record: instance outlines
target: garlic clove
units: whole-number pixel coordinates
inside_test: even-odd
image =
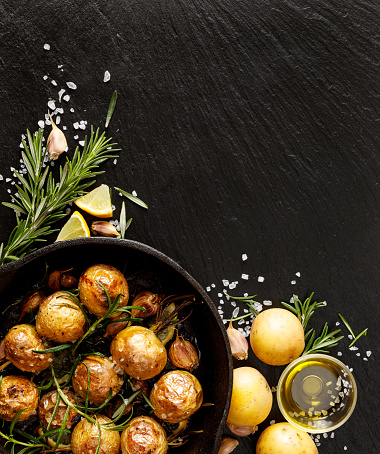
[[[41,303],[45,298],[45,294],[41,291],[39,290],[34,292],[28,293],[24,300],[21,309],[20,321],[26,314],[28,314],[31,312],[37,313],[39,307]]]
[[[248,357],[248,343],[246,339],[242,333],[235,329],[232,325],[232,321],[231,320],[229,326],[227,329],[227,334],[230,344],[231,348],[232,356],[239,360],[246,360]]]
[[[56,160],[63,152],[67,150],[67,143],[66,138],[64,134],[56,125],[50,115],[51,126],[52,124],[52,129],[48,137],[47,144],[47,149],[51,160]]]
[[[190,342],[185,340],[181,337],[179,337],[177,331],[177,336],[175,340],[170,347],[168,354],[169,359],[174,366],[179,368],[184,369],[191,371],[198,366],[199,362],[197,352],[195,348]]]
[[[98,234],[102,236],[109,237],[119,237],[120,235],[119,233],[113,225],[107,221],[94,221],[91,226],[91,230],[95,235]]]
[[[138,309],[132,309],[132,317],[136,317],[143,318],[149,317],[152,315],[156,314],[161,300],[158,294],[153,293],[149,291],[142,291],[135,297],[131,305],[144,308],[146,310]]]
[[[221,443],[218,453],[219,454],[229,454],[235,450],[235,449],[239,444],[239,442],[237,440],[230,437],[223,437]]]
[[[256,426],[237,426],[230,424],[227,421],[227,425],[230,431],[236,435],[239,436],[246,436],[250,435],[254,433],[258,430],[258,427]]]

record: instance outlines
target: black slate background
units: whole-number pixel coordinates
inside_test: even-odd
[[[71,151],[77,143],[73,123],[81,120],[102,127],[112,91],[118,90],[119,98],[109,132],[122,148],[117,164],[107,163],[99,182],[135,191],[150,205],[147,212],[134,205],[126,204],[133,221],[127,237],[149,244],[175,259],[205,287],[215,282],[211,295],[217,305],[223,279],[240,281],[235,293],[256,292],[258,300],[287,301],[293,292],[304,298],[314,291],[317,299],[327,300],[328,306],[314,317],[318,329],[326,320],[334,328],[338,311],[346,316],[356,333],[367,327],[370,334],[357,343],[362,356],[372,350],[368,363],[347,348],[349,339],[332,352],[343,351],[342,359],[353,368],[360,392],[357,407],[350,421],[336,432],[334,439],[321,439],[320,454],[379,452],[379,344],[378,329],[380,229],[379,150],[379,31],[380,5],[378,1],[330,0],[239,0],[196,0],[24,1],[0,1],[0,173],[5,177],[0,183],[0,200],[9,200],[7,177],[12,177],[10,166],[18,168],[20,135],[28,128],[35,130],[47,111],[47,101],[64,88],[71,96],[60,123],[68,126],[67,135]],[[272,387],[283,368],[270,368],[251,355],[246,363],[262,371]],[[0,207],[1,226],[0,241],[6,241],[15,221],[7,208]],[[236,454],[253,453],[257,435],[241,439]],[[272,419],[281,420],[276,405],[264,426]],[[73,91],[64,86],[66,81],[76,82],[78,89]],[[109,69],[112,79],[104,84],[102,75]],[[118,213],[122,198],[113,196]],[[249,282],[241,279],[242,272],[250,275]],[[266,277],[263,283],[256,282],[259,275]],[[241,260],[242,252],[248,255],[246,263]],[[45,43],[52,45],[49,51],[42,49]]]

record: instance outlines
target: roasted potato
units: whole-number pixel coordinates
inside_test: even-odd
[[[166,349],[154,333],[149,329],[139,326],[130,326],[119,332],[113,340],[110,349],[112,357],[116,364],[132,377],[137,379],[146,380],[154,377],[160,373],[166,365],[167,359],[167,354]]]
[[[24,410],[17,421],[23,421],[37,414],[38,398],[39,393],[32,381],[22,376],[11,375],[2,377],[0,393],[0,417],[7,421],[12,421],[16,415],[20,410]]]
[[[118,454],[120,450],[120,434],[116,431],[107,430],[101,425],[112,421],[109,418],[103,415],[99,415],[96,417],[100,430],[100,435],[99,432],[98,425],[90,422],[83,418],[74,428],[71,439],[71,449],[73,454],[94,454],[97,448],[100,436],[101,439],[98,454]],[[116,426],[112,423],[107,426],[108,428]]]
[[[187,419],[199,409],[203,401],[203,390],[197,378],[192,374],[186,371],[180,370],[176,370],[167,373],[160,378],[154,385],[150,395],[150,399],[155,409],[154,413],[158,418],[170,423],[178,423]]]
[[[54,390],[42,396],[38,406],[38,414],[41,424],[46,428],[50,424],[50,429],[55,429],[62,426],[67,407],[66,403],[60,398],[57,410],[52,421],[52,417],[57,401],[58,392]],[[70,408],[65,427],[69,429],[75,422],[74,419],[78,414],[73,408]],[[71,391],[62,390],[69,402],[75,405],[78,405],[78,397]]]
[[[112,266],[103,264],[98,264],[90,267],[81,274],[79,281],[79,294],[80,300],[87,308],[90,312],[100,318],[105,315],[109,307],[106,293],[98,283],[99,282],[106,288],[112,301],[115,299],[118,294],[124,295],[120,298],[119,307],[122,307],[127,305],[129,297],[129,290],[127,282],[124,276],[119,270]]]
[[[120,390],[123,383],[123,379],[121,375],[117,374],[114,363],[108,358],[95,355],[89,355],[78,365],[72,379],[72,384],[76,393],[84,399],[86,398],[88,383],[88,372],[90,377],[89,392],[89,401],[94,403],[96,405],[100,405],[106,401],[112,388],[112,396],[116,395]]]
[[[127,428],[122,432],[121,439],[121,444],[122,454],[166,454],[168,449],[168,444],[165,431],[160,424],[156,422],[153,418],[146,416],[142,416],[132,419]]]
[[[73,300],[68,297],[67,293],[59,291],[49,296],[41,303],[36,320],[36,329],[40,336],[45,337],[59,343],[74,342],[78,340],[82,337],[86,330],[87,323],[86,318],[79,306]]]
[[[49,344],[44,342],[39,336],[36,330],[32,325],[22,324],[15,326],[9,330],[4,340],[5,353],[8,359],[18,368],[23,371],[36,373],[48,368],[53,359],[54,353],[42,354],[35,353],[33,350],[45,350],[49,348]]]

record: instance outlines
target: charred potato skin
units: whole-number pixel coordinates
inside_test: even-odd
[[[160,419],[169,423],[178,423],[187,419],[199,409],[203,401],[203,390],[197,378],[192,374],[186,371],[180,370],[176,370],[167,373],[160,378],[153,388],[150,394],[150,399],[155,409],[155,415]]]
[[[121,439],[121,444],[122,454],[166,454],[168,449],[168,444],[165,431],[160,424],[153,419],[147,416],[141,416],[133,419],[130,423],[129,427],[122,432]]]
[[[19,418],[18,421],[23,421],[37,414],[38,400],[39,393],[32,381],[22,376],[11,375],[9,376],[4,376],[1,383],[0,396],[0,417],[7,421],[12,421],[13,419],[20,410],[24,409]]]
[[[122,377],[116,372],[114,364],[106,357],[102,357],[94,355],[89,355],[77,366],[72,379],[72,384],[75,392],[84,399],[86,398],[88,383],[88,376],[87,367],[90,375],[89,401],[97,405],[103,404],[107,399],[112,388],[112,396],[115,396],[121,389],[123,382]]]
[[[152,378],[159,374],[164,368],[167,362],[167,354],[166,349],[154,333],[150,330],[140,326],[131,326],[119,332],[113,340],[110,349],[112,357],[116,364],[132,377],[141,380],[147,380]]]
[[[57,400],[58,391],[54,390],[41,397],[38,407],[38,413],[41,424],[46,428],[50,424],[50,429],[61,428],[67,408],[67,406],[61,398],[60,400],[57,411],[52,422],[51,420]],[[69,428],[75,423],[74,419],[79,414],[72,408],[70,408],[69,413],[66,424],[66,428],[70,429]],[[68,400],[75,405],[78,404],[78,399],[75,394],[71,391],[62,390]]]
[[[46,369],[53,360],[54,353],[40,354],[33,352],[33,350],[46,350],[50,346],[45,344],[39,336],[36,330],[32,325],[20,324],[11,328],[4,339],[5,354],[10,361],[19,369],[23,371],[36,373]]]
[[[98,445],[99,437],[98,426],[89,422],[85,419],[82,419],[74,428],[71,439],[71,449],[73,454],[95,454]],[[101,442],[100,443],[99,454],[118,454],[120,450],[120,436],[118,432],[107,430],[101,427],[101,424],[112,422],[109,418],[103,415],[97,415],[97,422],[99,423],[100,429]],[[113,423],[106,427],[114,427]]]
[[[87,321],[82,311],[76,303],[68,297],[65,292],[59,291],[54,293],[45,299],[40,306],[36,321],[36,329],[40,336],[45,337],[58,343],[74,342],[81,338],[86,331]]]
[[[108,302],[107,297],[103,289],[96,281],[98,281],[107,289],[112,302],[118,294],[124,295],[120,298],[119,307],[123,307],[126,306],[129,298],[129,288],[126,280],[123,274],[116,268],[110,265],[100,264],[96,264],[85,270],[81,275],[79,281],[79,296],[83,305],[85,305],[90,312],[100,318],[100,317],[104,316],[108,309]]]

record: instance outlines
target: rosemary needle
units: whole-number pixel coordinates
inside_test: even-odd
[[[112,117],[113,113],[115,109],[117,98],[117,91],[115,90],[113,94],[108,108],[105,125],[105,128],[107,128],[109,124]]]

